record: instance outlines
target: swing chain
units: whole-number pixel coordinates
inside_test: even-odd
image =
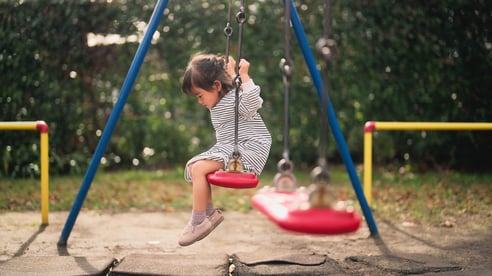
[[[284,76],[284,81],[289,80],[292,75],[294,71],[294,67],[292,61],[290,50],[291,46],[290,43],[291,39],[290,30],[291,5],[291,4],[290,0],[285,3],[284,18],[284,42],[285,48],[284,50],[285,58],[281,59],[280,64],[281,71]]]
[[[244,0],[242,0],[241,5],[239,11],[236,15],[236,19],[239,25],[238,36],[238,54],[236,66],[235,70],[237,73],[233,80],[233,86],[235,89],[235,101],[234,112],[235,118],[234,125],[235,123],[234,136],[234,146],[232,154],[227,166],[227,170],[231,172],[235,172],[242,173],[244,169],[242,162],[240,159],[241,155],[239,151],[238,144],[239,105],[239,93],[242,82],[239,73],[239,65],[241,58],[242,44],[243,26],[246,21],[246,15],[244,11]],[[230,26],[231,5],[231,1],[229,1],[229,19],[228,23]],[[229,54],[229,43],[227,46],[226,53]],[[232,33],[232,30],[229,32]],[[228,59],[228,55],[226,58]]]
[[[324,20],[324,36],[317,42],[316,47],[323,57],[325,62],[325,71],[324,86],[322,96],[321,105],[322,109],[320,141],[319,152],[318,166],[313,169],[311,173],[314,189],[310,195],[310,203],[311,207],[325,208],[329,208],[333,206],[335,199],[331,190],[330,183],[330,176],[328,170],[327,161],[325,157],[327,145],[326,141],[327,139],[326,135],[328,122],[327,121],[328,112],[326,106],[328,104],[329,98],[327,87],[328,87],[328,74],[329,64],[333,53],[332,49],[335,44],[334,40],[329,38],[331,31],[330,12],[331,14],[331,0],[326,0]]]
[[[225,59],[225,63],[227,69],[228,67],[230,51],[230,40],[233,33],[233,30],[231,25],[232,9],[232,0],[229,0],[228,10],[227,17],[226,25],[224,29],[224,35],[226,36],[226,40]]]
[[[285,57],[280,60],[279,67],[283,75],[284,91],[284,130],[283,137],[284,141],[283,154],[283,158],[278,162],[277,166],[278,172],[275,176],[273,181],[273,185],[276,191],[287,192],[292,192],[296,190],[297,186],[296,179],[293,174],[294,164],[289,158],[289,108],[290,80],[294,71],[294,67],[291,59],[290,52],[290,14],[291,2],[290,0],[285,4],[284,11],[284,37],[285,35],[284,51]]]
[[[233,81],[235,88],[235,129],[234,146],[234,150],[232,156],[233,159],[237,159],[236,162],[242,162],[238,159],[240,155],[238,147],[238,137],[239,105],[239,93],[242,82],[239,73],[239,65],[241,58],[242,45],[243,27],[246,20],[246,15],[244,11],[244,0],[242,0],[241,5],[239,11],[236,16],[237,21],[239,25],[238,36],[238,55],[236,65],[236,70],[237,74]]]
[[[290,93],[291,87],[290,82],[294,69],[290,52],[291,45],[290,44],[291,39],[290,32],[291,2],[292,1],[285,1],[284,10],[284,50],[285,58],[280,59],[280,69],[283,74],[284,92],[284,128],[283,137],[284,141],[283,150],[283,159],[288,163],[292,163],[289,158],[289,115]],[[279,165],[279,173],[283,173],[282,172]],[[279,164],[283,161],[280,159]]]
[[[226,26],[224,29],[224,33],[226,37],[226,43],[225,60],[226,68],[228,67],[229,59],[230,40],[230,36],[231,37],[233,32],[232,28],[230,24],[230,22],[227,22]]]

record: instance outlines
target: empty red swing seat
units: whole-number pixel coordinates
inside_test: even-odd
[[[255,174],[251,173],[238,173],[223,171],[216,171],[215,173],[207,175],[207,179],[210,184],[227,188],[243,189],[252,188],[256,188],[259,182]]]
[[[341,210],[337,210],[330,208],[305,208],[309,200],[309,194],[307,191],[281,192],[263,189],[253,196],[252,201],[253,206],[265,215],[282,229],[295,232],[312,234],[327,235],[332,235],[348,233],[356,231],[359,227],[362,219],[352,211]]]

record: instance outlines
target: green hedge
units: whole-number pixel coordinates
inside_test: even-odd
[[[363,125],[367,121],[492,121],[492,100],[490,96],[492,60],[491,3],[485,0],[421,1],[402,2],[377,0],[373,1],[333,1],[332,24],[336,48],[329,75],[329,93],[341,127],[355,162],[362,162]],[[50,128],[50,161],[52,174],[83,173],[93,154],[138,46],[137,42],[88,46],[88,34],[118,34],[123,38],[143,33],[142,24],[149,20],[156,1],[143,0],[133,1],[1,1],[0,2],[0,121],[46,120]],[[170,1],[158,29],[159,36],[152,45],[108,147],[102,166],[106,168],[155,167],[179,167],[191,156],[214,142],[207,111],[180,92],[180,79],[190,55],[199,51],[223,53],[225,47],[224,28],[228,0],[212,5],[206,1]],[[470,170],[491,168],[492,132],[393,132],[377,133],[375,140],[375,162],[379,165],[430,169],[438,167]],[[278,63],[283,54],[284,45],[282,0],[248,3],[242,55],[252,62],[251,75],[262,86],[265,103],[262,113],[275,139],[267,167],[273,170],[283,151],[283,85]],[[298,168],[311,168],[317,159],[319,139],[319,103],[300,51],[292,33],[292,55],[295,62],[295,74],[292,81],[290,145],[291,157]],[[1,176],[38,176],[38,135],[7,130],[0,134]],[[311,46],[323,35],[323,1],[296,1],[296,6]],[[333,163],[341,162],[331,135],[328,141],[329,160]],[[236,39],[233,35],[232,55],[237,54]],[[234,15],[239,1],[234,1]],[[315,53],[321,67],[322,59]]]

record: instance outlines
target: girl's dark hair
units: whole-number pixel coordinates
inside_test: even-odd
[[[215,55],[207,54],[197,54],[191,58],[183,77],[181,90],[188,95],[194,95],[192,87],[200,88],[208,91],[212,89],[215,81],[217,80],[221,82],[222,89],[219,93],[219,97],[221,98],[233,88],[231,76],[225,71],[225,62],[224,58]]]

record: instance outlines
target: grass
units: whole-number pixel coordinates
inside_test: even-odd
[[[492,196],[492,174],[462,174],[448,171],[420,174],[393,172],[377,170],[373,174],[373,184],[372,209],[376,217],[398,222],[452,226],[457,223],[472,220],[479,224],[487,224],[491,219]],[[93,181],[83,205],[84,209],[120,212],[131,210],[172,212],[191,209],[191,186],[183,180],[183,170],[177,169],[151,171],[133,170],[114,172],[99,171]],[[17,211],[40,210],[40,179],[29,179],[15,180],[4,178],[0,180],[0,212]],[[82,183],[83,176],[50,177],[50,211],[69,211]],[[247,211],[252,209],[250,199],[258,189],[237,190],[213,187],[214,204],[224,210]],[[330,169],[331,183],[334,193],[338,200],[358,202],[344,167],[339,166]],[[295,172],[299,186],[308,186],[310,182],[309,172]],[[276,172],[266,172],[260,178],[260,187],[270,185]],[[355,204],[356,210],[360,208]]]
[[[424,223],[433,225],[452,226],[457,223],[472,221],[479,224],[491,222],[492,213],[491,209],[492,205],[492,174],[463,174],[449,171],[424,173],[426,174],[379,172],[374,176],[373,187],[373,205],[375,211],[383,217],[387,217],[393,220],[415,223]]]

